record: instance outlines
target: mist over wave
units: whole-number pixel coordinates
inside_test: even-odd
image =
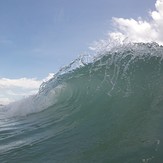
[[[115,163],[119,162],[124,163],[129,162],[133,163],[142,162],[163,162],[162,151],[162,144],[163,138],[162,127],[163,113],[162,109],[163,105],[163,47],[155,43],[130,43],[114,46],[109,49],[99,51],[93,55],[80,57],[56,73],[53,78],[42,84],[38,93],[25,99],[0,108],[0,121],[1,125],[0,132],[0,162],[66,162],[71,163],[82,162],[108,162]]]

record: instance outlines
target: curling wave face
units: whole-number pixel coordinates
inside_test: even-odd
[[[18,102],[13,103],[0,109],[1,116],[0,117],[0,162],[64,162],[72,163],[81,162],[107,162],[115,163],[119,162],[124,163],[129,162],[133,163],[142,162],[163,162],[163,157],[161,152],[163,149],[162,143],[163,135],[162,131],[163,111],[163,47],[155,43],[150,43],[146,44],[142,43],[134,43],[112,48],[112,49],[98,53],[94,58],[79,58],[66,67],[61,70],[51,79],[47,82],[42,84],[38,93],[28,98]]]

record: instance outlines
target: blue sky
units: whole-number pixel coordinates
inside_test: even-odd
[[[90,47],[95,50],[105,48],[111,38],[113,42],[119,40],[119,41],[140,42],[149,42],[154,41],[162,45],[163,45],[163,0],[79,0],[0,0],[0,104],[7,104],[31,95],[37,93],[40,85],[43,81],[46,81],[52,77],[54,73],[58,71],[62,67],[66,65],[83,53],[88,52]]]
[[[0,3],[0,67],[1,65],[0,74],[0,78],[23,78],[21,77],[31,78],[35,77],[41,79],[48,75],[49,72],[56,72],[61,67],[73,60],[81,53],[86,51],[92,42],[99,39],[104,38],[108,31],[112,31],[113,27],[111,22],[113,17],[133,18],[135,19],[140,16],[146,18],[150,9],[154,9],[155,0],[106,0],[1,0]]]

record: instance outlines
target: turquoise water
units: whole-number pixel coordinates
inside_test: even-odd
[[[16,103],[0,108],[0,163],[7,163],[25,162],[40,163],[112,163],[145,163],[149,162],[154,163],[163,163],[163,157],[162,153],[163,149],[163,126],[162,128],[163,119],[163,47],[153,43],[149,44],[131,44],[115,48],[109,51],[101,52],[90,62],[85,63],[81,59],[78,67],[72,68],[76,62],[73,63],[61,70],[52,79],[41,86],[38,94]]]

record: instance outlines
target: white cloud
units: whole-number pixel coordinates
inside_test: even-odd
[[[136,20],[131,18],[130,19],[118,18],[113,18],[113,22],[116,28],[116,32],[112,33],[109,33],[109,37],[113,38],[114,40],[114,36],[117,34],[120,35],[121,33],[121,40],[125,39],[124,38],[128,41],[137,42],[156,42],[160,44],[163,44],[163,0],[157,0],[155,4],[156,10],[151,12],[149,12],[150,19],[148,21],[144,20],[140,17]]]
[[[54,74],[53,73],[49,73],[49,74],[46,78],[42,80],[38,80],[34,78],[24,78],[16,79],[0,78],[0,104],[7,104],[14,101],[30,95],[35,94],[37,93],[40,86],[42,82],[44,82],[48,80],[53,77]]]
[[[31,79],[26,78],[14,79],[1,78],[0,81],[0,88],[7,88],[18,87],[26,89],[35,89],[35,88],[37,89],[39,85],[40,85],[42,81],[37,80],[33,78]]]
[[[118,44],[119,45],[120,44],[132,42],[145,42],[143,43],[152,42],[156,42],[161,45],[163,45],[163,0],[157,0],[155,4],[155,11],[150,11],[148,20],[143,20],[140,16],[137,20],[130,18],[131,19],[117,18],[114,17],[112,18],[113,22],[114,27],[115,25],[115,30],[112,32],[108,33],[108,37],[107,39],[98,41],[93,43],[92,47],[90,47],[90,49],[98,52],[106,51]]]
[[[5,105],[11,102],[13,102],[11,99],[7,98],[0,98],[0,104]]]

